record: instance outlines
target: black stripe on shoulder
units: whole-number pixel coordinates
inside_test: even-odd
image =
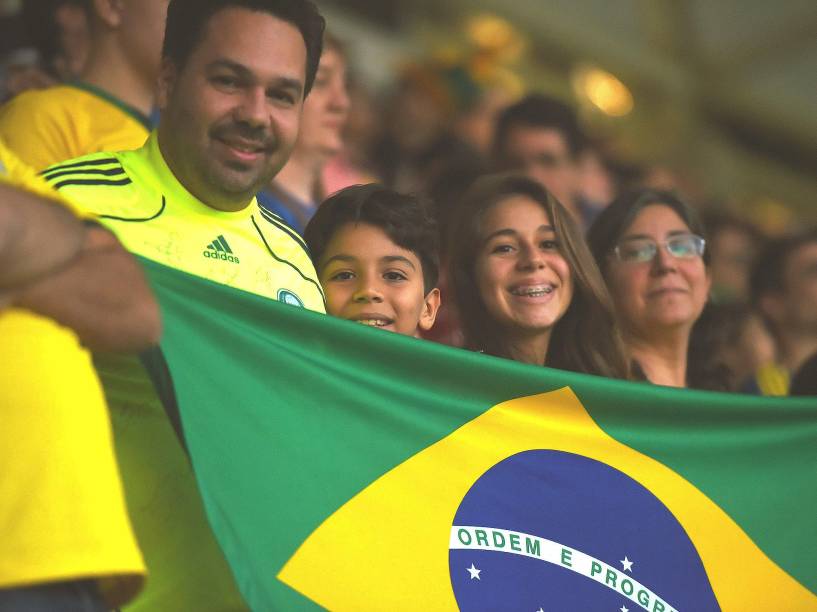
[[[48,182],[66,176],[79,176],[83,175],[102,176],[119,176],[125,174],[125,170],[121,166],[117,168],[103,169],[89,169],[81,168],[64,170],[56,172],[52,172],[43,176]]]
[[[317,281],[305,275],[297,266],[290,262],[277,256],[270,246],[258,225],[253,214],[251,220],[269,253],[275,260],[286,265],[287,265],[296,271],[302,279],[314,285],[318,290],[322,298],[325,308],[326,306],[326,298],[323,289]]]
[[[307,245],[302,237],[290,226],[282,219],[276,215],[259,206],[259,209],[263,218],[270,223],[274,225],[286,233],[296,241],[311,259],[311,256]]]
[[[77,185],[94,186],[108,186],[113,187],[120,186],[124,186],[132,183],[131,179],[126,177],[126,178],[118,180],[104,179],[68,179],[54,184],[53,187],[58,190],[64,187]]]
[[[93,166],[108,165],[114,163],[121,165],[118,159],[114,157],[109,158],[105,158],[83,161],[61,164],[56,164],[49,167],[42,171],[40,174],[44,176],[53,172],[74,168]]]

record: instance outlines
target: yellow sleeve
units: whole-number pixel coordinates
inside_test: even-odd
[[[65,112],[65,106],[54,105],[45,91],[31,91],[16,96],[0,109],[0,135],[7,147],[13,151],[21,161],[36,171],[41,171],[55,163],[78,156],[83,152],[77,153],[69,136],[72,131],[76,131],[71,115]]]
[[[10,185],[63,204],[80,217],[88,217],[87,213],[83,214],[79,208],[53,189],[50,185],[31,168],[22,162],[15,154],[11,152],[2,139],[0,139],[0,183]]]

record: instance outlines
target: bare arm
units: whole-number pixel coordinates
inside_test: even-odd
[[[0,295],[10,288],[33,281],[66,265],[80,253],[86,231],[81,221],[61,205],[33,194],[4,184],[0,184],[0,263]]]
[[[111,233],[100,227],[84,227],[84,240],[79,254],[63,269],[21,288],[13,299],[16,306],[29,309],[54,319],[76,331],[82,342],[92,350],[104,352],[138,352],[158,343],[161,333],[161,322],[158,306],[139,265]]]

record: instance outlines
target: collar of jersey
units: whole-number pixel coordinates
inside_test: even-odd
[[[151,118],[143,113],[139,110],[116,97],[112,94],[91,84],[80,81],[73,81],[66,84],[67,86],[75,88],[97,97],[120,109],[124,113],[142,125],[148,131],[152,129],[152,123]]]
[[[182,205],[190,211],[207,215],[213,218],[228,218],[232,220],[244,218],[249,218],[258,207],[256,197],[252,199],[248,206],[242,210],[234,212],[220,211],[205,204],[188,191],[178,180],[167,164],[160,150],[158,139],[158,134],[154,129],[141,151],[147,158],[148,163],[159,182],[162,192],[174,206]]]

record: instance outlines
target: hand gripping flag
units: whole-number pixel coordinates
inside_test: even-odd
[[[676,611],[817,610],[817,402],[812,399],[773,399],[669,389],[523,365],[370,329],[273,302],[146,262],[163,309],[166,333],[162,345],[178,400],[181,428],[211,524],[246,601],[255,610],[365,610]]]

